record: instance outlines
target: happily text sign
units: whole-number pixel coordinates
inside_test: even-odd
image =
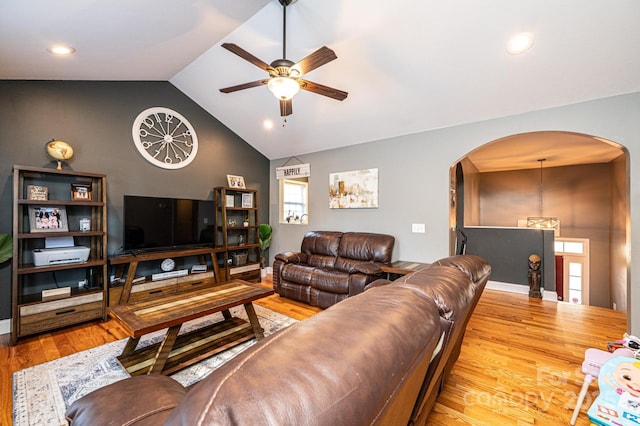
[[[310,176],[310,163],[300,164],[297,165],[280,167],[276,168],[276,175],[277,179],[288,179],[295,178],[306,177]]]

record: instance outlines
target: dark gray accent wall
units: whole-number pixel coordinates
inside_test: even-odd
[[[555,272],[553,231],[549,230],[518,228],[481,227],[465,227],[464,232],[467,237],[467,244],[466,253],[480,256],[486,259],[492,267],[491,280],[505,283],[518,284],[528,286],[528,259],[530,255],[537,254],[542,260],[541,269],[542,284],[545,290],[555,291]]]
[[[1,212],[0,233],[12,233],[12,166],[16,164],[43,167],[56,167],[45,152],[45,143],[53,138],[70,143],[74,149],[74,156],[64,168],[107,174],[108,204],[108,246],[110,255],[118,251],[122,243],[122,203],[124,194],[212,199],[214,186],[226,186],[226,174],[243,175],[248,188],[257,189],[259,194],[260,222],[267,222],[269,215],[269,160],[168,82],[0,81],[0,206]],[[142,110],[156,106],[171,108],[185,116],[195,128],[199,142],[199,149],[196,159],[185,168],[174,170],[161,169],[148,163],[136,150],[131,134],[133,121]],[[0,265],[0,319],[10,318],[10,261]]]

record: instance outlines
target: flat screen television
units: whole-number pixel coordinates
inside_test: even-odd
[[[123,212],[123,251],[130,252],[169,250],[178,248],[214,246],[214,222],[215,208],[214,201],[160,197],[124,195]]]

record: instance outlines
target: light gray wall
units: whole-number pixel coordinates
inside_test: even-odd
[[[271,256],[282,251],[299,249],[302,236],[308,230],[328,229],[345,230],[366,230],[389,233],[398,238],[393,258],[427,262],[449,255],[449,185],[450,167],[471,151],[487,143],[503,137],[526,132],[553,130],[577,132],[601,137],[618,143],[628,148],[631,160],[630,173],[631,245],[630,264],[634,265],[640,250],[640,192],[634,182],[640,181],[640,167],[634,167],[635,154],[640,153],[640,92],[513,116],[387,139],[298,157],[311,165],[309,225],[278,225],[277,210],[278,189],[274,168],[284,165],[288,158],[271,160],[270,221],[274,228]],[[328,206],[328,173],[379,167],[379,198],[380,208],[371,210],[330,210]],[[636,333],[640,332],[640,309],[633,309],[640,301],[640,274],[634,274],[632,265],[629,298],[629,331]],[[411,223],[425,223],[427,232],[423,234],[411,234]]]
[[[108,249],[111,256],[122,244],[122,203],[124,194],[212,199],[213,187],[226,185],[226,174],[244,175],[247,187],[259,190],[260,222],[267,221],[269,161],[262,155],[178,90],[168,82],[70,82],[48,81],[0,81],[0,206],[1,210],[0,232],[11,233],[12,191],[12,166],[16,164],[43,167],[55,167],[45,153],[45,143],[52,138],[69,142],[74,147],[74,156],[67,167],[80,171],[103,173],[107,175],[108,208]],[[131,130],[134,119],[142,110],[154,106],[163,106],[176,110],[187,118],[195,128],[199,141],[199,149],[196,159],[185,168],[176,170],[161,169],[148,163],[134,147]],[[0,265],[0,319],[10,318],[10,262]]]

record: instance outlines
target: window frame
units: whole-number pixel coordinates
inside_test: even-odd
[[[303,178],[285,179],[279,179],[279,224],[308,224],[309,192],[309,186],[308,177]],[[303,187],[303,194],[304,200],[302,203],[296,202],[288,202],[285,199],[285,185],[294,185]],[[301,213],[298,219],[295,219],[295,214],[287,216],[285,205],[288,204],[293,204],[302,205]]]

